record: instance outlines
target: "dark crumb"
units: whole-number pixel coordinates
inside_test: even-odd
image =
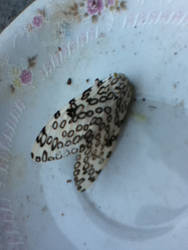
[[[174,52],[174,55],[177,55],[178,53],[179,52]]]
[[[65,182],[67,183],[71,183],[72,181],[73,180],[69,179]]]
[[[62,51],[62,48],[60,47],[58,47],[58,51]]]
[[[157,107],[152,105],[147,106],[152,109],[157,109]]]
[[[64,216],[64,213],[61,213],[61,216]]]
[[[38,13],[42,15],[44,17],[46,17],[46,13],[45,9],[38,9]]]
[[[87,84],[90,80],[89,77],[88,79],[86,79]]]
[[[85,12],[84,17],[88,17],[88,15],[90,14],[86,13]]]
[[[68,78],[67,83],[69,85],[73,84],[72,83],[72,79],[70,78]]]
[[[98,84],[100,81],[97,77],[95,80],[95,84]]]
[[[136,29],[137,27],[135,24],[134,28]]]
[[[105,37],[105,33],[103,32],[102,31],[99,35],[100,38],[104,38]]]
[[[122,1],[120,4],[120,8],[124,10],[126,10],[127,9],[126,2],[127,1]]]
[[[145,102],[146,100],[146,98],[142,98],[142,101]]]
[[[30,58],[28,58],[28,68],[31,68],[35,66],[36,64],[37,55],[34,56]]]
[[[92,23],[97,23],[98,19],[98,15],[93,15],[92,18]]]
[[[68,12],[64,11],[63,12],[63,13],[66,17],[68,14]],[[70,14],[70,13],[69,12],[69,14]]]
[[[15,88],[13,84],[10,85],[10,90],[12,94],[15,93]]]

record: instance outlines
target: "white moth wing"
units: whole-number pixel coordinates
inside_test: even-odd
[[[104,111],[102,115],[96,114],[93,119],[95,119],[96,123],[91,122],[91,123],[88,133],[90,134],[86,137],[85,135],[85,144],[82,144],[82,148],[80,148],[80,152],[77,156],[76,162],[74,166],[74,180],[78,190],[83,192],[84,191],[91,186],[107,163],[116,145],[118,136],[119,136],[121,126],[126,116],[128,108],[132,98],[133,92],[132,86],[126,82],[116,82],[116,87],[110,86],[109,93],[113,89],[115,96],[111,102],[107,101],[102,105],[100,103],[100,107]]]
[[[106,164],[116,144],[116,141],[120,131],[120,128],[124,120],[130,102],[133,94],[133,89],[127,78],[122,74],[118,74],[103,81],[97,81],[95,85],[82,93],[81,98],[73,99],[69,102],[68,106],[56,112],[52,119],[48,123],[41,131],[37,137],[31,155],[32,159],[38,162],[43,162],[60,159],[70,154],[74,154],[78,153],[76,162],[74,168],[74,178],[78,191],[85,191],[96,179],[99,174]]]
[[[91,88],[89,88],[83,92],[81,96],[75,99],[73,98],[65,108],[58,110],[43,129],[42,129],[37,137],[32,150],[31,156],[34,161],[39,162],[43,162],[62,159],[70,154],[77,154],[79,147],[80,142],[81,144],[82,137],[87,131],[89,127],[90,122],[94,113],[93,108],[97,100],[95,97],[100,85],[102,84],[104,89],[108,87],[109,83],[109,79],[102,81],[97,81],[95,85]]]

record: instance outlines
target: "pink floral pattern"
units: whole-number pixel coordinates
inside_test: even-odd
[[[102,12],[104,6],[103,4],[103,0],[88,0],[88,13],[91,15],[98,14],[96,13],[101,13],[101,10]]]
[[[32,74],[30,70],[23,70],[20,75],[20,79],[23,84],[27,84],[31,83],[32,78]]]
[[[43,20],[42,16],[35,16],[33,19],[33,25],[36,27],[40,27],[42,25],[43,21]]]
[[[115,1],[113,0],[108,0],[108,5],[114,5]]]

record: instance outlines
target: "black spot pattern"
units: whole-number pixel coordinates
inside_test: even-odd
[[[114,76],[110,76],[107,80],[103,81],[96,79],[95,84],[92,88],[89,88],[83,92],[80,98],[74,98],[69,101],[68,107],[62,110],[58,110],[54,115],[52,119],[47,126],[43,128],[37,137],[31,156],[36,162],[42,162],[58,160],[68,156],[71,154],[77,154],[76,161],[74,168],[74,180],[78,190],[83,192],[93,183],[101,172],[105,164],[111,156],[119,134],[120,128],[126,116],[127,111],[133,95],[133,89],[127,78],[122,74],[114,74]]]

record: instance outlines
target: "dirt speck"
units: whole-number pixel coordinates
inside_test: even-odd
[[[180,107],[184,107],[184,100],[183,100],[179,102],[178,106]]]
[[[103,32],[102,32],[99,34],[99,38],[103,38],[107,35]]]
[[[157,107],[153,105],[152,105],[147,106],[151,109],[157,109]]]
[[[175,53],[174,51],[174,55],[177,55],[178,54],[177,50]]]
[[[64,213],[61,213],[61,216],[64,216]]]
[[[40,192],[43,193],[44,192],[43,185],[40,185]]]
[[[86,82],[89,83],[90,79],[88,79],[90,78],[86,79]]]
[[[86,12],[84,15],[84,17],[88,17],[90,15]]]
[[[142,101],[145,102],[146,100],[146,98],[142,98]]]
[[[72,83],[72,79],[70,78],[68,78],[67,83],[67,85],[71,85]]]
[[[60,47],[58,47],[58,51],[62,51],[62,48]]]
[[[26,195],[26,199],[29,203],[31,200],[31,199],[29,195]]]
[[[28,68],[33,68],[36,64],[37,55],[34,56],[29,58],[28,59]]]
[[[126,10],[127,8],[126,1],[121,1],[120,6],[120,7],[122,10]]]
[[[97,23],[98,19],[98,15],[93,15],[92,18],[92,23]]]
[[[10,90],[13,95],[15,92],[15,88],[13,84],[10,84]]]
[[[71,183],[72,181],[73,180],[69,179],[65,182],[67,183]]]
[[[48,208],[46,205],[40,210],[44,213],[47,212]]]

